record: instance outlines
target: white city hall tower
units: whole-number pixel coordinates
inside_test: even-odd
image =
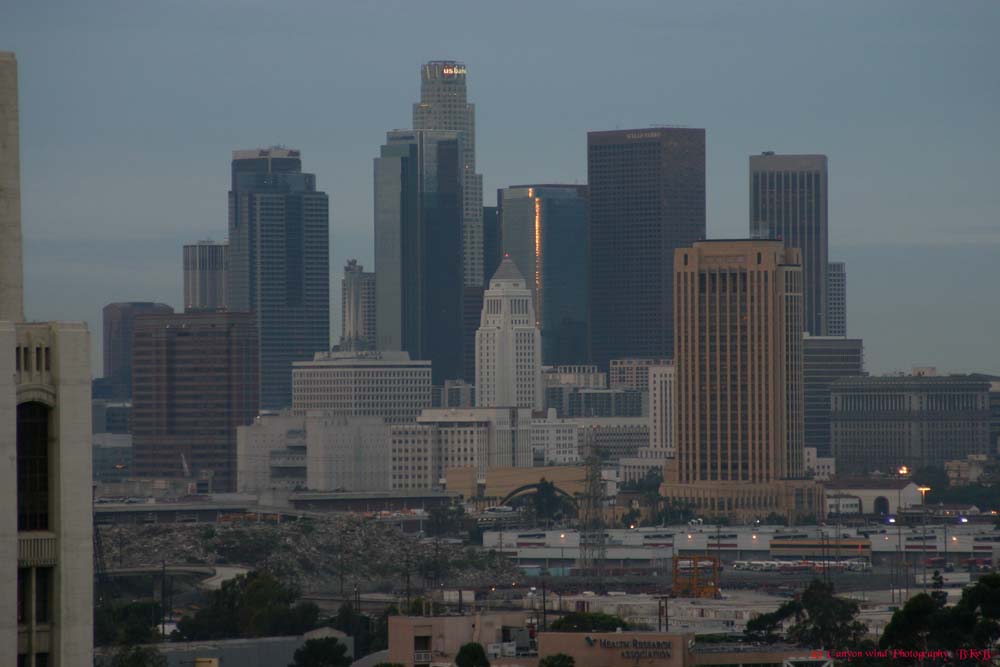
[[[541,410],[543,402],[541,371],[541,335],[536,325],[531,291],[523,276],[509,256],[505,256],[490,282],[489,288],[485,293],[480,326],[476,334],[476,367],[475,371],[476,403],[477,407],[520,407]]]

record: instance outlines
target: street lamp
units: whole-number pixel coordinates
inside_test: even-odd
[[[922,552],[924,557],[923,570],[923,588],[926,593],[927,581],[927,548],[926,537],[927,515],[925,498],[927,493],[932,489],[927,486],[921,486],[917,488],[921,494],[922,520]]]

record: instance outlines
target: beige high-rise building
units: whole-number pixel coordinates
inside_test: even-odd
[[[85,324],[73,322],[23,322],[23,307],[19,178],[17,70],[14,54],[0,51],[0,462],[0,661],[2,665],[65,667],[92,664],[93,622],[93,534],[91,505],[91,377],[89,361],[89,336]]]
[[[676,458],[666,466],[664,496],[693,504],[698,514],[760,519],[774,512],[794,518],[822,512],[822,494],[815,484],[803,479],[802,339],[802,271],[799,251],[778,241],[755,240],[697,242],[691,247],[675,251],[675,430]]]

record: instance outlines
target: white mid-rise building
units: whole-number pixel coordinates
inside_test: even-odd
[[[813,447],[804,447],[804,470],[808,473],[811,471],[813,478],[820,481],[826,481],[835,477],[836,473],[835,459],[832,457],[820,457],[817,453],[817,448]]]
[[[287,413],[259,415],[253,424],[237,427],[237,491],[241,493],[260,493],[272,490],[292,491],[306,489],[306,448],[305,417]]]
[[[423,411],[415,424],[394,424],[390,430],[391,485],[393,490],[422,490],[439,488],[444,482],[446,469],[475,467],[478,479],[485,479],[486,471],[492,468],[531,467],[533,462],[531,434],[532,420],[531,410],[524,408],[475,408],[471,409],[433,409]]]
[[[311,416],[307,418],[306,429],[307,488],[314,491],[385,491],[390,489],[390,460],[389,427],[383,419],[375,417]]]
[[[581,462],[580,447],[581,440],[580,427],[576,420],[557,417],[556,410],[550,408],[544,417],[536,417],[532,420],[531,437],[534,461],[536,465],[574,465]]]
[[[517,407],[541,410],[543,403],[541,372],[541,334],[536,324],[531,291],[519,270],[509,257],[505,257],[490,282],[490,287],[485,293],[480,327],[476,334],[476,407]]]
[[[294,362],[293,367],[293,413],[302,416],[318,411],[328,415],[381,417],[388,423],[402,423],[414,421],[421,410],[432,406],[431,361],[411,360],[406,351],[318,352],[312,361]]]
[[[675,373],[673,364],[651,366],[648,373],[650,438],[649,447],[640,453],[640,457],[661,460],[675,455],[674,433],[674,411]]]

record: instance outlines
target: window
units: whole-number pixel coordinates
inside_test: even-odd
[[[37,402],[28,402],[17,406],[17,484],[18,530],[47,530],[49,509],[49,434],[48,430],[49,410],[45,405]]]

